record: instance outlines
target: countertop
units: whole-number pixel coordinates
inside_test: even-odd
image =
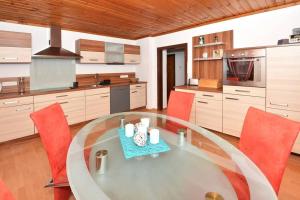
[[[183,85],[181,86],[176,86],[175,89],[179,89],[190,90],[199,91],[212,92],[221,93],[223,92],[222,88],[214,89],[216,88],[209,88],[194,86]]]
[[[72,89],[70,88],[61,89],[47,90],[43,90],[27,91],[22,95],[21,95],[18,93],[0,93],[0,99],[6,99],[24,97],[29,96],[33,96],[40,95],[57,93],[70,92],[77,91],[94,89],[103,88],[120,86],[127,85],[145,84],[148,82],[139,81],[141,82],[133,83],[118,83],[107,85],[98,85],[84,86],[80,86],[77,88]]]

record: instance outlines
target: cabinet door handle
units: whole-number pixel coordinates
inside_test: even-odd
[[[208,104],[208,102],[201,101],[197,101],[199,102],[197,103]]]
[[[33,109],[30,107],[26,107],[28,108],[22,108],[16,109],[17,112],[22,111],[29,110]]]
[[[288,107],[288,104],[280,104],[272,103],[270,100],[270,105],[280,106],[284,107]]]
[[[19,102],[20,101],[6,101],[8,102],[3,102],[4,105],[15,104]]]
[[[65,104],[70,103],[66,101],[64,101],[66,102],[61,102],[58,104],[62,104],[60,105]]]
[[[101,98],[105,98],[110,96],[108,95],[104,96],[101,96]]]
[[[134,92],[130,92],[133,93],[137,93],[137,91],[132,91]]]
[[[67,118],[70,116],[67,115],[63,115]]]
[[[98,59],[96,58],[90,58],[89,61],[98,61]]]
[[[18,60],[18,57],[5,57],[2,59],[7,60]]]
[[[141,88],[143,86],[136,86],[136,88]]]
[[[234,91],[239,92],[250,93],[250,91],[248,90],[241,90],[237,89]]]
[[[214,97],[214,95],[203,94],[202,96],[209,97]]]
[[[225,99],[232,100],[236,100],[236,101],[240,99],[237,98],[225,97]]]
[[[58,95],[60,96],[56,96],[57,98],[66,97],[69,95]]]

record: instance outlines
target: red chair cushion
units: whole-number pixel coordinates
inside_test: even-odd
[[[15,200],[15,199],[10,191],[2,181],[0,179],[0,199],[3,200]]]
[[[243,152],[258,166],[268,179],[276,192],[278,193],[283,174],[286,167],[289,156],[294,143],[300,130],[300,123],[269,113],[250,107],[244,121],[244,124],[241,135],[239,145],[240,150]]]
[[[192,93],[181,92],[175,91],[171,91],[168,104],[167,111],[167,115],[170,116],[178,118],[184,120],[188,121],[189,119],[192,106],[194,99],[194,94]]]

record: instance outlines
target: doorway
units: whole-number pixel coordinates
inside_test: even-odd
[[[171,46],[161,47],[157,49],[157,107],[159,111],[167,107],[167,103],[169,99],[170,92],[173,90],[175,86],[184,85],[187,83],[187,43],[182,44],[174,45]]]
[[[167,97],[167,101],[169,100],[169,96],[171,91],[175,86],[175,66],[176,68],[175,63],[175,54],[167,54],[167,64],[166,62],[167,66],[167,94],[166,92]]]

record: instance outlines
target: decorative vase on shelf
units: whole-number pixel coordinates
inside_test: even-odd
[[[205,41],[204,36],[199,36],[199,45],[204,45],[205,43]]]

